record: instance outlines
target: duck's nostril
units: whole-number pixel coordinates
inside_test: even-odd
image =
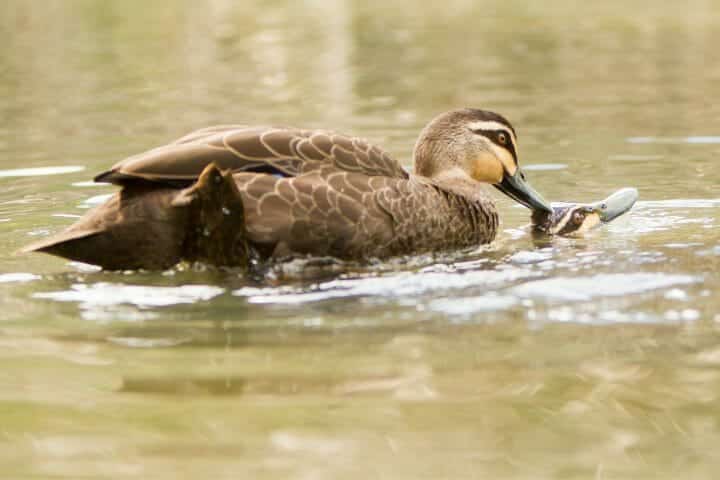
[[[605,210],[606,208],[607,210],[607,205],[606,203],[602,203],[601,205],[601,209]]]

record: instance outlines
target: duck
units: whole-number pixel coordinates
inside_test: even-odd
[[[169,268],[181,261],[201,261],[221,266],[246,266],[250,260],[274,260],[303,256],[327,256],[350,260],[367,260],[476,247],[493,241],[499,229],[498,208],[485,187],[492,186],[525,207],[551,218],[555,210],[530,184],[519,164],[516,131],[506,118],[495,112],[474,108],[461,108],[439,114],[422,129],[413,149],[413,170],[409,171],[383,149],[366,140],[328,130],[222,124],[194,131],[168,144],[128,157],[95,177],[94,181],[118,185],[121,190],[62,232],[26,247],[23,252],[43,252],[113,270]]]
[[[629,211],[639,199],[639,191],[631,186],[617,190],[603,200],[590,203],[551,203],[552,212],[536,209],[531,212],[531,230],[534,237],[547,236],[582,237],[597,227],[610,222]]]

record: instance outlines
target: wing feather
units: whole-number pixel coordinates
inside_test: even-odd
[[[281,178],[268,175],[235,174],[234,178],[244,200],[247,230],[250,241],[278,257],[289,252],[337,256],[347,258],[381,255],[392,239],[393,226],[391,217],[374,200],[375,193],[368,181],[370,177],[360,174],[336,171],[331,177],[324,177],[316,173],[293,178]]]
[[[138,179],[147,181],[190,183],[198,178],[204,167],[213,162],[222,170],[229,170],[235,173],[244,172],[256,172],[275,173],[281,176],[294,177],[316,171],[327,173],[334,171],[356,172],[369,176],[379,176],[393,178],[408,178],[407,172],[386,152],[362,139],[321,130],[306,130],[282,127],[248,127],[236,125],[225,125],[205,128],[191,133],[169,144],[127,158],[96,177],[96,181],[124,184]]]

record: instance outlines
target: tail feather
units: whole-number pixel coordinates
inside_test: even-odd
[[[129,184],[103,204],[90,211],[64,231],[23,248],[20,253],[43,252],[81,262],[97,265],[110,270],[145,269],[152,270],[168,268],[182,260],[201,261],[216,265],[248,267],[250,252],[246,234],[243,201],[230,172],[221,173],[215,165],[207,166],[194,186],[184,189],[140,183]]]
[[[97,265],[109,270],[146,269],[165,269],[181,260],[185,237],[184,232],[187,222],[187,210],[170,206],[171,200],[179,190],[173,189],[155,189],[126,187],[103,204],[89,211],[75,223],[60,233],[27,246],[20,252],[42,252],[85,263]]]
[[[50,237],[35,242],[20,249],[18,253],[22,254],[34,252],[42,252],[69,258],[66,253],[70,253],[73,249],[80,245],[91,236],[99,234],[99,231],[89,230],[66,230]]]

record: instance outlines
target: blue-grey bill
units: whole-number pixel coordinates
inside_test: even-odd
[[[514,200],[532,210],[539,210],[551,213],[553,212],[552,208],[548,202],[535,190],[525,181],[523,173],[518,169],[514,175],[505,175],[501,183],[493,185]]]
[[[605,223],[609,222],[629,211],[636,202],[639,196],[638,190],[634,188],[624,188],[614,193],[602,201],[589,204],[599,215],[601,221]]]

